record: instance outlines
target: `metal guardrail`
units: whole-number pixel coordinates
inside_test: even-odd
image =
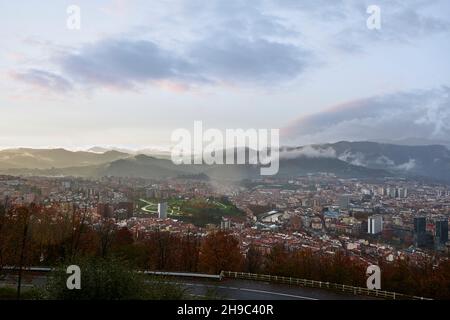
[[[197,273],[175,272],[151,271],[145,270],[143,271],[138,271],[136,272],[151,275],[163,276],[186,277],[203,278],[208,279],[220,280],[222,279],[221,275],[216,275]],[[39,272],[48,273],[55,270],[54,268],[46,267],[25,267],[21,269],[24,272]],[[15,272],[19,271],[19,267],[10,266],[6,266],[1,269],[5,271]]]
[[[371,296],[385,299],[400,300],[433,300],[428,298],[406,295],[398,293],[380,290],[373,290],[365,288],[320,281],[296,278],[288,277],[257,274],[238,272],[226,271],[222,271],[220,275],[223,277],[248,280],[262,281],[284,283],[293,285],[297,285],[305,287],[329,289],[346,293],[357,295]]]
[[[413,296],[387,291],[371,289],[327,282],[305,279],[289,277],[239,272],[227,271],[223,271],[218,275],[195,273],[169,272],[151,271],[146,270],[142,271],[137,271],[145,274],[163,276],[186,277],[191,277],[208,279],[221,280],[224,278],[231,278],[247,280],[275,282],[314,288],[329,289],[349,294],[369,296],[386,299],[399,300],[431,300],[433,299],[423,297]],[[30,272],[42,272],[46,273],[54,270],[54,268],[46,267],[24,267],[21,271]],[[8,266],[1,268],[6,271],[18,271],[18,267]]]
[[[204,274],[198,273],[190,273],[172,272],[168,272],[148,271],[142,271],[142,273],[150,275],[166,276],[183,277],[187,277],[204,278],[208,279],[221,280],[223,276],[219,275]]]
[[[54,270],[54,268],[46,267],[24,267],[23,266],[22,271],[27,272],[50,272]],[[14,266],[5,266],[1,268],[0,271],[4,270],[5,271],[19,271],[19,268]]]

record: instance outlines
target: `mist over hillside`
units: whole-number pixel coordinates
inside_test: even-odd
[[[349,142],[344,141],[336,143],[293,147],[283,147],[280,151],[280,169],[276,176],[286,178],[321,173],[330,173],[339,177],[352,178],[367,178],[393,176],[420,177],[445,181],[450,181],[450,151],[445,146],[437,145],[413,146],[387,144],[372,142]],[[23,148],[19,149],[9,149],[0,151],[0,172],[4,174],[60,176],[64,175],[90,177],[114,176],[152,178],[162,178],[203,174],[212,179],[236,181],[246,179],[260,179],[260,165],[247,164],[243,165],[228,164],[220,165],[176,165],[166,156],[157,155],[153,156],[141,154],[136,155],[109,149],[96,149],[97,152],[87,151],[71,151],[63,149],[38,149]]]

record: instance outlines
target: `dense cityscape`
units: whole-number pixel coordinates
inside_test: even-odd
[[[237,237],[243,255],[251,245],[266,253],[278,243],[291,250],[304,248],[331,255],[342,250],[368,264],[377,262],[380,258],[390,262],[400,259],[415,259],[430,256],[440,259],[448,259],[449,248],[448,235],[448,220],[450,213],[450,190],[446,185],[429,184],[403,179],[388,178],[372,181],[353,179],[340,179],[325,173],[287,180],[267,179],[256,181],[246,181],[237,185],[224,185],[213,181],[182,179],[168,179],[163,181],[129,178],[106,177],[96,180],[64,177],[60,178],[2,176],[0,180],[0,200],[5,208],[34,204],[53,209],[57,212],[84,211],[95,222],[102,222],[105,217],[118,226],[129,228],[135,238],[144,238],[146,233],[155,229],[178,234],[190,233],[202,236],[219,229],[225,230]],[[194,200],[212,202],[228,201],[235,208],[227,215],[218,211],[219,216],[202,219],[196,211],[191,214],[180,211],[174,212],[171,202],[174,198],[185,203]],[[151,203],[155,203],[154,210],[147,209]]]

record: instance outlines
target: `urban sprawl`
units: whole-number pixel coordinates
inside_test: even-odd
[[[92,221],[100,223],[106,218],[120,227],[127,227],[136,239],[145,238],[146,233],[157,230],[183,235],[188,233],[203,237],[212,231],[222,229],[234,235],[238,239],[243,255],[251,245],[267,253],[275,245],[282,245],[289,250],[304,249],[331,255],[341,251],[368,264],[375,263],[380,259],[389,262],[407,258],[411,261],[429,256],[447,259],[450,246],[448,239],[448,220],[450,213],[450,190],[448,186],[394,178],[385,178],[372,181],[353,179],[342,179],[326,173],[290,179],[265,179],[232,184],[219,183],[203,179],[172,178],[161,181],[133,178],[105,177],[97,180],[63,177],[26,177],[0,176],[0,202],[5,208],[35,203],[58,212],[83,211]],[[232,208],[214,220],[196,219],[195,211],[182,204],[203,203],[207,211],[210,206]]]

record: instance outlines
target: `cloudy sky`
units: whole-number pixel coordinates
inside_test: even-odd
[[[82,148],[98,145],[137,148],[168,145],[172,130],[179,128],[192,129],[194,120],[202,120],[205,128],[281,128],[283,144],[297,144],[357,140],[398,141],[403,140],[450,141],[450,2],[446,0],[190,0],[116,0],[82,1],[18,0],[0,2],[0,148],[20,146]],[[377,5],[381,10],[381,30],[369,30],[366,25],[368,5]],[[76,4],[81,10],[81,30],[67,28],[67,7]]]

